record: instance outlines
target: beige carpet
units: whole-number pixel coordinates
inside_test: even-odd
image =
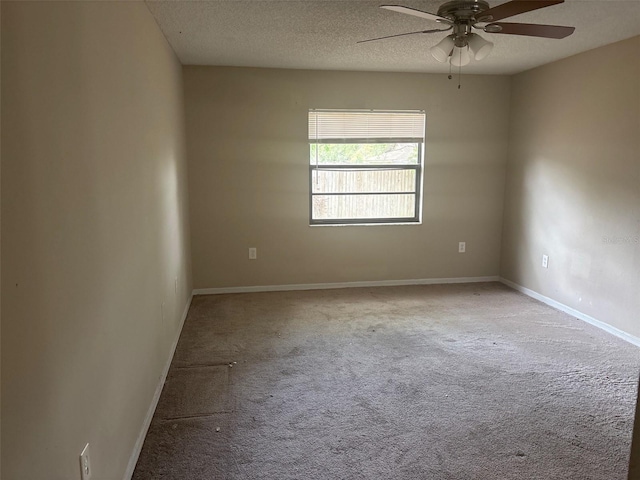
[[[468,479],[625,480],[640,359],[640,349],[502,286],[494,283],[243,294],[195,297],[161,398],[134,475],[134,480],[181,479],[208,480],[217,479],[405,479],[464,480]]]

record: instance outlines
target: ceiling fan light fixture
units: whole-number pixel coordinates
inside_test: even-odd
[[[466,46],[461,47],[455,46],[451,55],[451,64],[456,67],[464,66],[470,63],[470,57],[469,48]]]
[[[476,34],[469,35],[468,44],[472,54],[477,61],[483,60],[485,58],[490,54],[493,48],[494,44],[486,40],[480,36]]]
[[[448,59],[454,47],[454,39],[452,34],[446,37],[436,45],[429,50],[431,54],[438,62],[445,63]]]

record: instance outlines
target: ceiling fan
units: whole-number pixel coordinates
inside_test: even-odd
[[[453,65],[459,67],[469,63],[472,56],[476,60],[483,60],[491,51],[494,45],[471,30],[475,29],[494,34],[505,34],[560,39],[567,37],[575,31],[575,27],[536,24],[500,22],[500,20],[531,11],[563,3],[565,0],[513,0],[491,8],[485,0],[452,0],[441,5],[436,14],[398,5],[382,5],[380,8],[432,20],[440,23],[448,28],[432,29],[393,35],[360,41],[361,43],[409,35],[454,31],[429,50],[433,57],[440,62],[444,63],[448,61]]]

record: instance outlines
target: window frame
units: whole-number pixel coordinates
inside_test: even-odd
[[[422,223],[423,176],[424,164],[424,146],[426,134],[426,113],[422,110],[399,111],[379,110],[355,110],[351,109],[339,110],[332,110],[310,109],[307,113],[320,112],[351,112],[408,113],[424,115],[424,130],[421,138],[396,138],[388,137],[329,139],[308,138],[309,155],[311,155],[311,145],[329,144],[404,143],[417,144],[418,158],[416,164],[346,164],[328,165],[314,164],[309,157],[309,226],[356,226],[379,225],[418,225]],[[358,196],[361,195],[415,195],[414,213],[413,217],[385,217],[313,219],[313,202],[315,196]],[[313,193],[314,172],[329,171],[381,171],[383,170],[413,170],[415,174],[414,191],[386,192],[333,192]]]

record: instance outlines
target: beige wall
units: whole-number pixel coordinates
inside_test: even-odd
[[[638,317],[640,304],[640,36],[594,50],[514,76],[512,86],[511,122],[501,274],[508,279],[636,336],[640,336]],[[549,269],[541,268],[542,254],[549,254]]]
[[[206,67],[184,67],[194,279],[195,288],[498,275],[508,123],[509,77],[496,76],[464,76],[461,91],[443,75],[365,73]],[[307,113],[309,108],[425,109],[427,113],[423,224],[419,226],[332,227],[309,227]],[[248,247],[258,248],[258,260],[248,261]],[[457,254],[458,241],[467,241],[467,254]]]
[[[95,479],[122,479],[191,291],[190,283],[181,67],[143,3],[135,2],[2,2],[2,389],[2,477],[8,480],[79,479],[78,455],[86,442],[90,442]]]

